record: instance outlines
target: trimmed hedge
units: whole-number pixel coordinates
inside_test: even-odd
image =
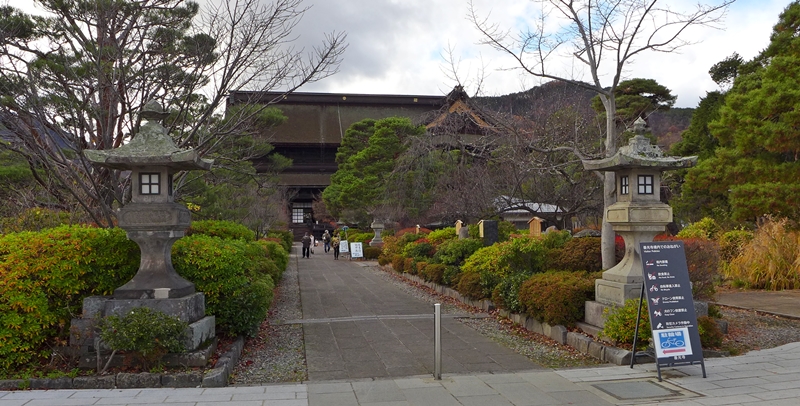
[[[177,240],[173,247],[173,265],[180,275],[196,284],[196,289],[205,293],[207,313],[216,315],[217,330],[232,336],[253,334],[266,316],[273,297],[274,282],[263,262],[253,263],[252,258],[256,253],[255,249],[260,249],[266,255],[265,249],[257,244],[233,239],[226,240],[206,235],[194,235]]]
[[[582,237],[568,239],[561,248],[554,249],[548,256],[546,268],[550,270],[577,271],[583,271],[594,272],[602,270],[601,237]]]
[[[17,368],[29,363],[50,357],[51,347],[56,347],[55,340],[64,340],[69,336],[70,319],[81,312],[83,298],[92,295],[107,295],[133,277],[138,269],[139,247],[127,238],[124,231],[118,228],[104,229],[77,225],[59,227],[39,232],[25,232],[0,236],[0,369],[8,370]]]
[[[594,288],[595,280],[603,276],[599,273],[574,272],[562,271],[535,274],[522,284],[519,293],[519,299],[522,307],[527,314],[539,321],[554,325],[574,326],[575,322],[584,318],[585,301],[594,300]]]
[[[255,233],[243,225],[232,221],[218,220],[201,220],[192,222],[189,229],[186,234],[189,236],[195,234],[201,234],[218,237],[225,239],[236,239],[248,241],[255,241]]]
[[[267,233],[267,237],[272,238],[276,238],[280,240],[281,245],[287,253],[291,252],[294,237],[291,231],[283,230],[269,230]]]

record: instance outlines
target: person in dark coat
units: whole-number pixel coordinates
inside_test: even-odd
[[[340,246],[339,248],[340,242],[340,238],[338,234],[339,233],[334,233],[334,235],[332,238],[332,245],[334,253],[334,259],[338,259],[340,251],[339,252]]]
[[[302,257],[305,258],[310,258],[310,254],[311,238],[308,233],[307,231],[301,240],[302,244]]]

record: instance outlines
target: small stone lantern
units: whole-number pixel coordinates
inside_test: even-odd
[[[661,171],[691,167],[696,163],[697,157],[673,157],[665,156],[658,146],[654,145],[644,136],[646,123],[640,117],[634,124],[635,136],[612,157],[591,161],[582,161],[585,170],[606,171],[614,172],[616,179],[616,203],[605,209],[605,220],[611,224],[615,232],[621,235],[625,242],[625,254],[620,263],[603,273],[602,279],[596,280],[596,300],[602,304],[622,306],[627,299],[639,298],[643,279],[639,242],[651,242],[657,234],[665,231],[665,226],[673,220],[671,206],[660,202]],[[589,312],[587,307],[587,323],[589,316]]]
[[[179,170],[210,169],[213,161],[201,159],[193,149],[179,149],[159,122],[168,115],[156,101],[150,101],[144,108],[141,116],[146,122],[135,137],[127,144],[111,150],[88,150],[84,152],[87,159],[97,165],[115,169],[131,171],[132,200],[118,212],[118,225],[127,232],[127,236],[139,245],[141,252],[141,260],[139,270],[132,280],[114,291],[114,299],[177,298],[189,296],[195,292],[194,284],[179,276],[172,266],[171,249],[174,242],[184,236],[185,230],[190,226],[191,214],[187,208],[173,201],[173,176]]]
[[[374,236],[369,245],[375,247],[382,247],[383,245],[381,234],[384,228],[384,223],[379,220],[373,220],[370,227],[374,232]]]

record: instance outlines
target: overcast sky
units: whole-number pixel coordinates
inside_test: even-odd
[[[514,63],[485,46],[475,45],[480,37],[466,17],[467,0],[306,0],[306,5],[311,5],[296,31],[300,36],[299,43],[304,44],[320,39],[323,32],[346,30],[349,45],[338,75],[304,87],[300,91],[382,94],[404,94],[437,95],[446,93],[457,83],[447,76],[448,65],[443,56],[448,48],[452,48],[459,62],[459,76],[471,95],[475,92],[475,79],[485,65],[485,81],[482,86],[484,95],[499,95],[522,91],[540,83],[529,76],[506,68],[515,67]],[[790,0],[738,0],[730,7],[720,30],[706,28],[692,30],[687,38],[700,42],[682,49],[678,54],[645,53],[628,65],[627,78],[643,77],[655,79],[678,96],[676,107],[695,107],[705,92],[719,89],[706,73],[713,64],[736,52],[748,61],[767,46],[772,28]],[[477,8],[490,15],[491,20],[511,28],[512,24],[523,25],[532,15],[537,2],[529,0],[474,0]],[[696,1],[672,0],[663,2],[676,10],[691,10]],[[579,66],[564,63],[562,75],[581,74]],[[719,0],[701,0],[712,4]]]
[[[476,92],[476,78],[483,76],[482,95],[494,96],[523,91],[541,83],[531,76],[509,68],[516,67],[513,61],[486,46],[476,45],[480,38],[477,31],[467,19],[467,0],[304,0],[304,6],[311,6],[294,32],[298,37],[294,45],[308,49],[322,41],[324,33],[345,31],[349,45],[338,73],[333,77],[302,87],[299,91],[348,93],[436,95],[446,94],[456,85],[445,57],[449,48],[457,62],[459,79],[471,95]],[[771,29],[790,0],[737,0],[728,10],[720,29],[698,28],[688,31],[684,38],[697,43],[684,48],[678,53],[666,54],[649,52],[643,54],[627,65],[624,78],[653,78],[679,96],[675,107],[695,107],[707,91],[718,90],[707,73],[713,64],[736,52],[746,60],[751,59],[768,45]],[[507,28],[522,27],[530,23],[535,16],[536,0],[473,0],[480,14]],[[579,78],[585,71],[572,57],[559,62],[555,72],[562,76]],[[665,4],[677,11],[691,11],[698,0],[666,0],[658,4]],[[33,3],[10,0],[10,4],[29,10]],[[722,0],[699,0],[714,5]],[[604,76],[603,83],[608,83],[610,76]],[[9,5],[9,0],[0,1]]]

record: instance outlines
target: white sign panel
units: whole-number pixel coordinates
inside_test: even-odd
[[[362,243],[360,242],[353,242],[351,246],[351,258],[362,258],[363,256],[363,250]]]
[[[343,240],[340,242],[339,249],[340,253],[348,253],[349,251],[349,247],[348,242],[347,240]]]
[[[652,330],[655,346],[656,354],[658,358],[674,357],[677,360],[682,360],[685,355],[692,355],[692,348],[688,328],[677,328],[679,329]]]

